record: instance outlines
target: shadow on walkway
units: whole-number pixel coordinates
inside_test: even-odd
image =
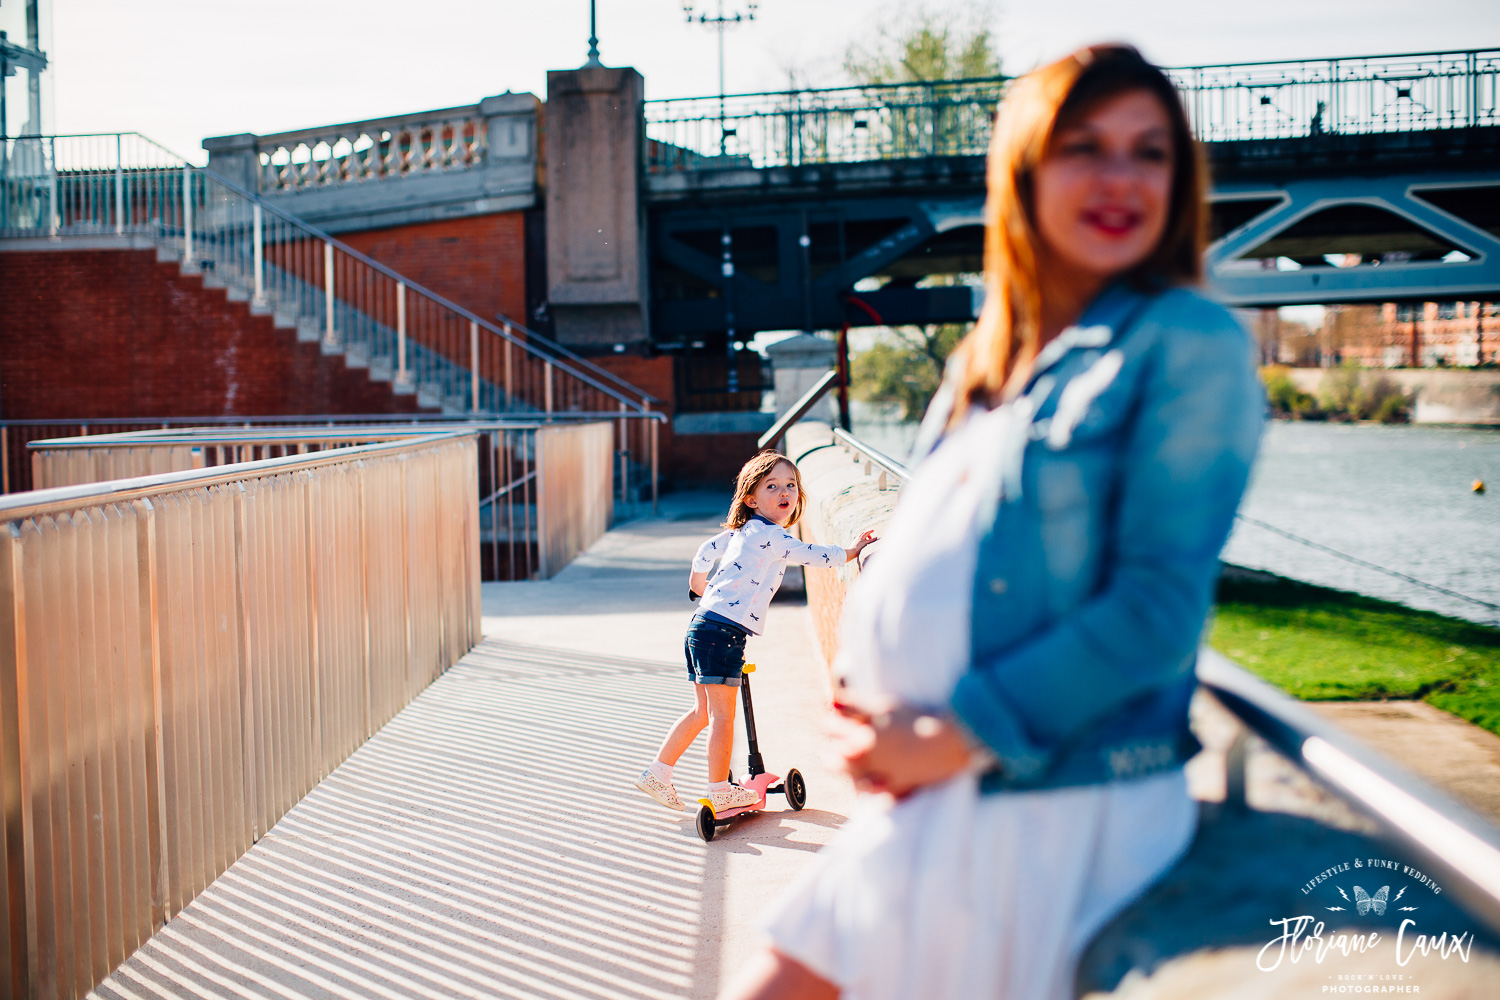
[[[679,818],[645,799],[622,778],[630,763],[649,758],[655,739],[684,707],[680,665],[486,640],[434,684],[285,816],[258,844],[99,987],[96,996],[124,1000],[165,997],[368,998],[532,997],[653,998],[713,995],[719,981],[718,947],[704,947],[705,930],[721,921],[724,855],[690,836],[688,815]]]

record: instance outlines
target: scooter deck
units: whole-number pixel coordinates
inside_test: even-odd
[[[780,776],[768,773],[762,773],[742,782],[742,786],[756,790],[760,798],[755,804],[733,808],[720,812],[714,810],[711,801],[706,797],[697,800],[703,806],[708,807],[713,814],[716,824],[746,813],[762,811],[766,808],[768,788],[781,780]]]

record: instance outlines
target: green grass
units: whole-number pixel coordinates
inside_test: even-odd
[[[1500,630],[1349,593],[1304,584],[1271,575],[1231,571],[1221,580],[1209,644],[1241,665],[1297,697],[1309,700],[1365,700],[1420,699],[1500,734]]]

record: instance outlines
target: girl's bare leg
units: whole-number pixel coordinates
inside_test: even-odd
[[[733,748],[733,738],[736,706],[739,693],[739,687],[720,684],[699,686],[700,691],[707,691],[709,722],[708,777],[709,782],[722,782],[728,779]]]
[[[764,947],[751,958],[735,981],[720,995],[720,1000],[837,1000],[840,993],[837,987],[807,967],[770,947]]]
[[[665,738],[656,759],[669,766],[674,766],[682,755],[709,723],[710,718],[708,704],[707,685],[695,685],[695,706],[679,718]]]

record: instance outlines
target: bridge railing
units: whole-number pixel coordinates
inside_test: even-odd
[[[1500,79],[1500,48],[1318,60],[1288,61],[1175,68],[1167,71],[1181,91],[1199,139],[1208,142],[1300,137],[1336,133],[1387,133],[1500,125],[1497,84]]]
[[[0,994],[19,997],[82,997],[242,854],[317,783],[481,638],[474,435],[454,432],[250,463],[0,497],[0,787],[7,810],[0,837],[6,872],[0,890]]]
[[[773,92],[646,102],[647,168],[653,172],[775,167],[943,156],[977,156],[986,153],[996,104],[1003,96],[1008,77]],[[1170,68],[1165,70],[1179,89],[1199,139],[1210,142],[1297,137],[1334,133],[1396,132],[1500,125],[1497,107],[1500,48],[1317,60],[1301,60]]]
[[[754,167],[759,168],[888,159],[980,155],[987,149],[991,115],[1008,81],[1007,77],[892,84],[746,94],[724,97],[645,101],[647,136],[647,169],[652,172]]]

